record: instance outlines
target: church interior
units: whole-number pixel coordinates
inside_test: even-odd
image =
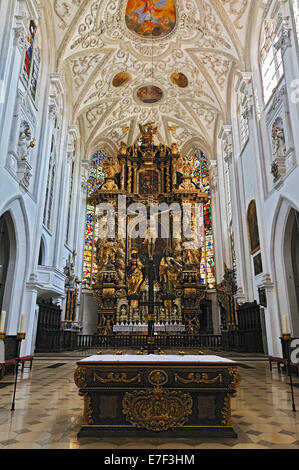
[[[299,449],[299,287],[299,139],[295,137],[299,128],[299,0],[1,0],[0,5],[0,309],[0,449]]]

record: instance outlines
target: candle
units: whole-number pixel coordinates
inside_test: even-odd
[[[24,333],[24,325],[25,315],[23,315],[25,314],[21,315],[21,320],[20,329],[20,333]]]
[[[4,331],[5,325],[6,311],[2,311],[0,325],[0,332],[3,333]]]
[[[289,333],[288,328],[287,316],[285,315],[284,314],[282,318],[283,328],[283,332],[284,334],[288,334]]]

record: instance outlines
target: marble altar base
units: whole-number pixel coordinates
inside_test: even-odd
[[[84,399],[83,422],[78,437],[123,436],[134,436],[221,437],[237,438],[232,425],[231,412],[231,399],[235,394],[240,381],[240,374],[236,362],[216,356],[160,355],[97,355],[78,361],[74,378],[80,394]]]

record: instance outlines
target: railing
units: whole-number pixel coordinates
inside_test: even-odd
[[[145,348],[147,345],[147,335],[78,335],[78,349],[101,348],[116,348],[120,347],[128,349],[132,347]],[[217,349],[222,347],[222,339],[221,335],[157,335],[155,338],[155,346],[162,348],[177,348],[181,347],[188,348],[204,348]]]

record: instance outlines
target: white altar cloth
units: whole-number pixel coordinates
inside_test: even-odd
[[[169,363],[173,362],[176,363],[180,362],[185,363],[204,364],[206,363],[225,364],[236,364],[236,361],[217,356],[211,355],[157,355],[153,354],[147,355],[119,355],[105,354],[103,355],[94,355],[83,359],[78,362],[81,363],[89,363],[94,362],[101,363],[99,362],[108,363],[127,363],[131,362],[154,363]]]

